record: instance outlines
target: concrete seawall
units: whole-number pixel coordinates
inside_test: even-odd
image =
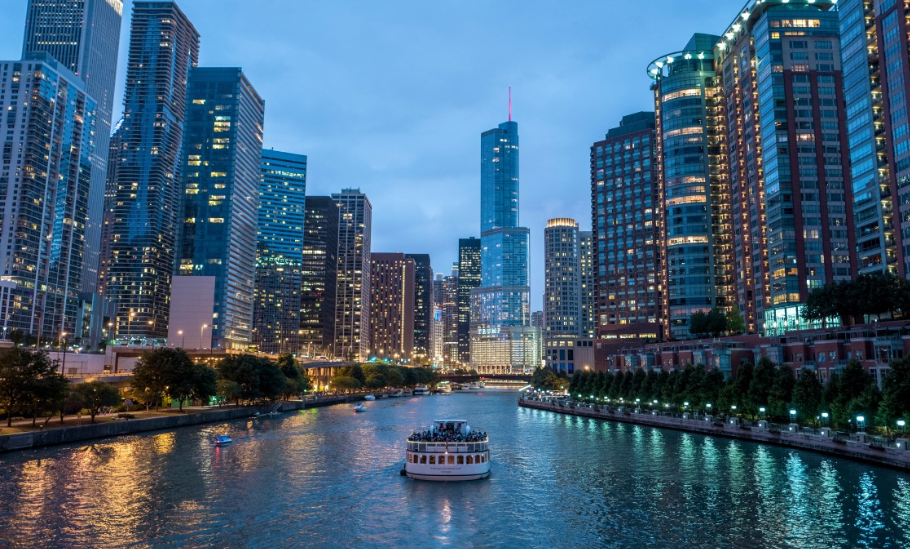
[[[268,406],[249,406],[247,407],[212,410],[197,413],[177,414],[152,418],[114,421],[8,435],[0,435],[0,454],[11,451],[29,449],[146,432],[171,429],[208,423],[220,422],[249,417],[254,413],[267,411]],[[362,399],[362,396],[341,396],[315,400],[282,402],[280,412],[334,405]]]
[[[581,406],[562,405],[555,403],[521,399],[519,406],[564,414],[653,427],[671,429],[713,436],[736,439],[828,454],[834,456],[888,467],[910,472],[910,453],[903,444],[901,449],[878,447],[853,441],[841,441],[818,435],[781,431],[688,419],[595,409]]]

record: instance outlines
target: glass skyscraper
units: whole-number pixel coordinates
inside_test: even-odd
[[[337,288],[336,297],[335,348],[334,355],[342,358],[367,359],[370,349],[371,243],[372,206],[366,195],[358,189],[345,189],[341,192],[332,195],[339,209]]]
[[[124,120],[121,127],[122,155],[117,175],[113,214],[110,270],[107,288],[108,296],[116,302],[116,328],[118,337],[127,335],[162,339],[167,335],[171,278],[174,268],[175,237],[177,230],[177,209],[182,189],[178,182],[188,73],[198,62],[199,34],[174,2],[135,2],[133,9],[124,101]],[[258,157],[259,152],[250,151],[249,155]]]
[[[517,123],[511,120],[481,134],[481,287],[471,291],[471,366],[480,372],[503,373],[533,369],[539,365],[539,332],[530,325],[529,250],[529,229],[519,226],[519,140]]]
[[[23,58],[33,53],[47,53],[84,81],[86,93],[93,98],[98,108],[94,131],[94,151],[92,175],[88,199],[88,216],[85,229],[85,243],[83,255],[82,292],[96,292],[98,283],[103,209],[117,65],[123,4],[120,0],[29,0],[23,46]]]
[[[470,333],[471,311],[471,291],[481,286],[481,241],[476,237],[459,239],[459,251],[457,289],[457,317],[458,363],[465,365],[470,364]]]
[[[192,68],[189,75],[181,167],[183,192],[179,212],[176,276],[215,276],[214,310],[211,327],[212,348],[247,350],[252,342],[253,297],[257,244],[257,234],[264,112],[264,102],[239,68]],[[280,240],[277,231],[270,236]]]
[[[253,341],[260,351],[271,353],[298,352],[299,342],[302,278],[301,273],[306,205],[306,180],[307,156],[271,150],[263,150],[259,191],[258,232],[256,259],[256,274],[253,322]]]
[[[300,346],[304,354],[310,356],[333,356],[335,325],[338,259],[339,213],[338,205],[332,197],[324,196],[310,196],[306,198],[305,211],[303,253],[301,271],[300,324]]]
[[[413,259],[415,272],[414,297],[414,314],[413,360],[421,362],[432,359],[431,341],[433,306],[433,273],[430,256],[426,254],[405,254],[405,258]]]

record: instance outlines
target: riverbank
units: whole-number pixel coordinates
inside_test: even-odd
[[[197,412],[175,413],[155,417],[102,422],[5,435],[0,435],[0,454],[12,451],[29,449],[153,431],[166,430],[208,423],[220,422],[249,417],[256,413],[268,412],[272,407],[266,406],[244,406],[246,407],[212,408]],[[281,402],[277,411],[283,412],[334,405],[363,399],[363,395],[350,395],[348,396],[310,397],[303,400]]]
[[[567,404],[521,398],[518,406],[564,414],[653,427],[677,430],[816,452],[910,472],[910,452],[907,447],[907,439],[898,439],[893,448],[867,442],[861,434],[846,439],[835,436],[827,430],[824,434],[811,434],[802,432],[776,429],[772,426],[755,427],[742,425],[735,421],[728,423],[713,420],[684,418],[616,410],[608,408],[577,404]]]

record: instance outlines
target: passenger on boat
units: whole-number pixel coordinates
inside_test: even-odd
[[[473,431],[467,434],[448,429],[442,429],[440,430],[427,430],[420,432],[415,431],[408,437],[408,441],[413,442],[481,442],[487,438],[485,431]]]

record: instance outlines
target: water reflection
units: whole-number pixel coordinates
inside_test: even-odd
[[[0,547],[282,547],[394,546],[557,547],[910,547],[910,482],[898,473],[811,454],[691,434],[589,420],[515,407],[515,395],[487,390],[477,395],[392,399],[369,403],[369,413],[354,415],[347,406],[305,411],[273,419],[247,420],[109,440],[98,443],[0,456]],[[400,477],[403,437],[411,430],[442,416],[461,416],[486,429],[493,439],[493,474],[488,481],[444,484],[420,482]],[[214,435],[229,433],[236,443],[226,448],[213,447]]]

